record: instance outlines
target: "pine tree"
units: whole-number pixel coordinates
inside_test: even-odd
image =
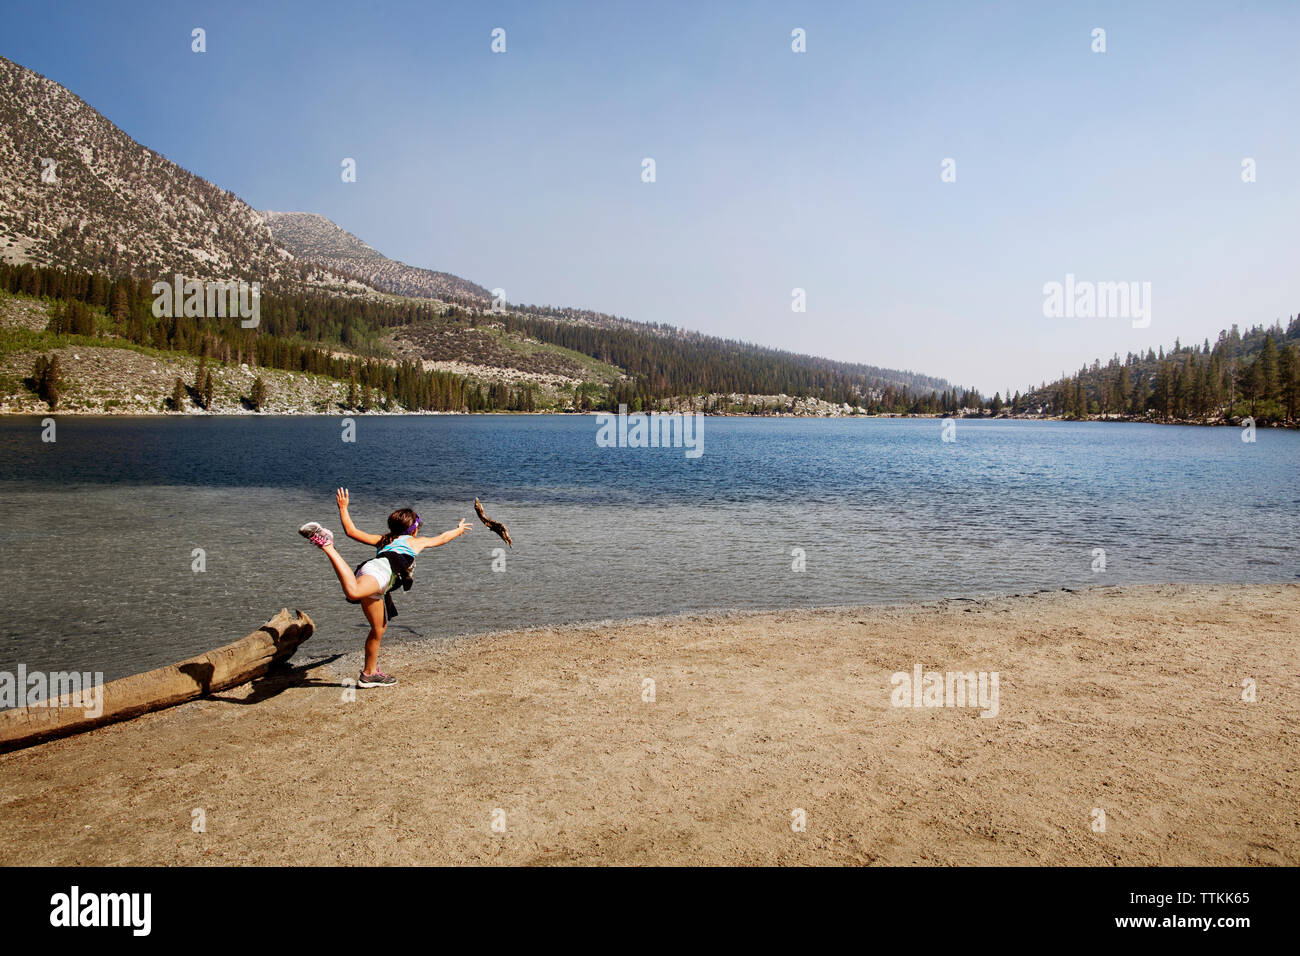
[[[1135,382],[1130,395],[1129,414],[1133,417],[1142,417],[1146,412],[1149,387],[1145,376],[1140,374]]]
[[[1261,367],[1259,362],[1255,361],[1247,365],[1243,364],[1237,378],[1237,386],[1239,394],[1250,404],[1250,416],[1255,417],[1261,395]]]
[[[1258,379],[1259,395],[1260,400],[1267,403],[1275,401],[1278,395],[1278,359],[1277,350],[1271,334],[1266,334],[1260,351],[1255,362],[1260,366]]]
[[[1300,400],[1300,384],[1297,380],[1300,375],[1300,353],[1294,345],[1284,344],[1279,350],[1278,363],[1279,397],[1282,407],[1282,414],[1288,420],[1295,420],[1297,413],[1297,405]]]
[[[1126,409],[1132,389],[1128,366],[1121,366],[1117,374],[1113,398],[1113,408],[1115,412],[1122,414]]]
[[[120,330],[125,327],[129,317],[129,302],[126,290],[121,284],[115,284],[110,295],[109,313],[113,320],[115,327]]]
[[[171,406],[173,410],[178,412],[183,410],[184,406],[185,389],[182,379],[178,376],[175,380],[171,398]]]
[[[37,395],[48,404],[50,410],[56,410],[63,386],[60,362],[57,354],[53,354],[49,359],[39,355],[34,365],[32,380]]]
[[[261,411],[266,398],[266,392],[265,385],[262,378],[258,375],[253,382],[250,397],[250,403],[255,410]]]
[[[90,337],[95,334],[94,314],[86,305],[78,301],[72,301],[69,306],[71,317],[71,333],[78,335]]]

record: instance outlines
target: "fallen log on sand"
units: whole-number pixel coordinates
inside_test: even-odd
[[[0,753],[16,750],[169,707],[242,684],[265,674],[274,663],[287,660],[314,631],[314,624],[308,614],[284,608],[254,633],[217,649],[175,664],[60,696],[56,699],[0,712]],[[25,703],[26,688],[18,688],[20,703]]]

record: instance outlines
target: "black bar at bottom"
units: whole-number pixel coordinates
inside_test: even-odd
[[[740,938],[780,931],[811,939],[840,934],[867,944],[887,938],[960,945],[1030,936],[1037,940],[1133,939],[1185,943],[1195,938],[1229,946],[1260,931],[1285,932],[1288,921],[1282,914],[1295,873],[1282,869],[1144,868],[789,869],[552,869],[352,868],[12,869],[0,870],[0,917],[10,939],[117,939],[128,945],[156,940],[189,943],[248,934],[260,942],[282,937],[295,943],[379,943],[385,932],[453,926],[490,932],[483,942],[499,943],[501,934],[524,933],[535,943],[558,934],[584,936],[600,927],[670,944],[661,933],[685,920]]]

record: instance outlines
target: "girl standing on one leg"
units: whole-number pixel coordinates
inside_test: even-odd
[[[433,537],[415,536],[422,519],[411,509],[397,509],[388,518],[389,532],[383,536],[361,531],[354,524],[349,513],[349,492],[341,487],[336,494],[341,524],[348,538],[377,547],[376,556],[353,571],[333,546],[333,533],[316,522],[307,522],[298,532],[324,551],[333,566],[349,602],[360,604],[370,626],[365,645],[365,664],[358,681],[359,688],[384,687],[396,684],[396,679],[378,670],[377,657],[389,617],[387,593],[400,582],[409,590],[411,570],[419,553],[426,548],[440,546],[468,532],[471,526],[462,518],[457,528]]]

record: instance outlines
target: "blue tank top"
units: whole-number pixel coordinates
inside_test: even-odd
[[[396,538],[389,544],[377,550],[377,556],[381,556],[385,552],[392,551],[409,557],[413,560],[417,557],[416,552],[410,544],[411,535],[403,535]]]

